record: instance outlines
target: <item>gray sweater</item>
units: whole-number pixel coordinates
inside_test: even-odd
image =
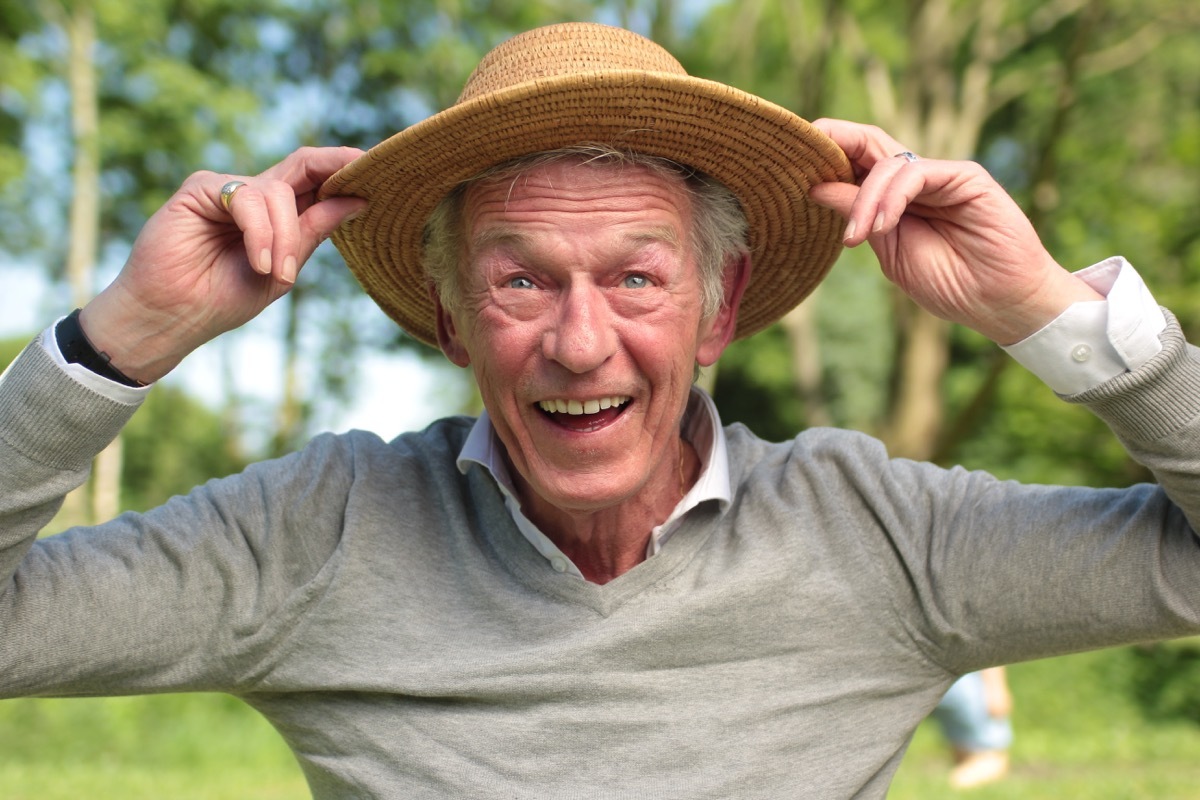
[[[453,417],[388,443],[366,433],[318,437],[304,451],[207,484],[153,511],[35,541],[67,490],[83,481],[90,459],[119,429],[132,410],[98,397],[66,377],[36,345],[24,352],[0,387],[0,695],[87,695],[206,690],[234,693],[265,715],[293,748],[317,798],[882,798],[914,729],[957,675],[983,666],[1200,631],[1200,553],[1193,533],[1200,518],[1200,364],[1171,321],[1159,357],[1083,397],[1165,487],[1143,485],[1121,490],[1025,486],[973,472],[889,459],[879,442],[852,432],[816,428],[782,444],[766,443],[738,425],[727,428],[734,500],[727,511],[707,502],[690,514],[663,552],[603,587],[555,572],[518,532],[491,477],[477,468],[461,476],[453,463],[472,421]]]

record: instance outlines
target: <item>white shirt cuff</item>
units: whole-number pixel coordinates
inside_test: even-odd
[[[1107,299],[1100,301],[1074,303],[1045,327],[1020,342],[1003,349],[1060,395],[1072,395],[1091,389],[1118,375],[1138,368],[1163,349],[1159,337],[1166,325],[1165,317],[1138,273],[1123,257],[1115,256],[1074,273]]]
[[[62,317],[40,335],[40,344],[58,366],[77,382],[94,392],[112,401],[126,405],[136,405],[141,403],[150,389],[150,385],[143,387],[132,387],[107,379],[76,363],[68,363],[62,353],[57,343],[55,330]]]

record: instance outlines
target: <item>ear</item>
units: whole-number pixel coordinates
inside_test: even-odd
[[[708,367],[715,363],[733,338],[736,331],[738,313],[740,303],[750,279],[751,269],[750,257],[747,252],[726,263],[723,278],[723,301],[718,313],[705,322],[708,330],[701,339],[696,358],[698,364],[702,367]]]
[[[460,337],[453,319],[440,300],[436,287],[430,285],[429,292],[435,307],[436,313],[437,341],[440,348],[449,361],[459,367],[466,368],[470,363],[469,354]]]

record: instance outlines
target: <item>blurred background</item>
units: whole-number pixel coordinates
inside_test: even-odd
[[[546,0],[0,0],[0,364],[7,363],[37,332],[93,295],[115,276],[141,224],[193,170],[256,174],[299,145],[349,144],[366,148],[451,103],[482,53],[515,32],[551,21],[590,19],[631,27],[668,47],[692,74],[738,85],[809,117],[836,116],[879,124],[922,156],[980,160],[1017,198],[1060,263],[1078,269],[1115,253],[1129,257],[1194,341],[1200,341],[1200,5],[1188,0],[636,0],[591,3]],[[987,341],[924,315],[888,288],[867,249],[846,253],[817,293],[775,327],[736,345],[704,376],[727,422],[741,421],[768,438],[785,438],[810,425],[848,426],[877,435],[899,456],[957,463],[1023,481],[1119,486],[1148,478],[1088,413],[1063,403]],[[330,245],[323,245],[289,294],[253,324],[208,346],[157,387],[120,440],[97,460],[92,481],[70,497],[48,533],[148,506],[258,459],[291,451],[318,431],[365,427],[388,438],[444,415],[478,408],[470,377],[397,330],[361,291]],[[12,700],[0,702],[0,798],[305,797],[308,791],[291,757],[266,724],[232,697],[187,695],[103,700]],[[1012,776],[976,797],[1193,798],[1200,790],[1200,645],[1186,640],[1013,666],[1009,675],[1016,702]],[[923,726],[896,782],[893,798],[943,796],[947,758],[935,735]]]

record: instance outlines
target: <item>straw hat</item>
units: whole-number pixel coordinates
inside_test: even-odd
[[[435,312],[421,264],[422,232],[432,208],[458,184],[497,164],[528,154],[580,143],[603,143],[670,159],[703,172],[724,183],[739,199],[749,221],[753,271],[741,305],[737,335],[742,338],[769,326],[802,300],[823,278],[841,250],[842,218],[808,201],[808,189],[817,182],[853,179],[849,163],[840,148],[808,122],[781,107],[730,86],[689,76],[676,59],[652,41],[626,30],[593,23],[568,23],[535,29],[500,44],[480,61],[455,105],[390,137],[331,177],[322,188],[320,196],[348,195],[369,199],[367,210],[337,230],[332,239],[365,290],[397,323],[418,340],[436,346]]]

